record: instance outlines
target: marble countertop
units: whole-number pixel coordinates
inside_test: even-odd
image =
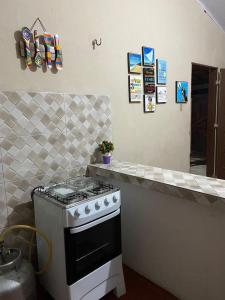
[[[181,172],[137,164],[125,162],[114,161],[113,160],[110,165],[98,164],[89,164],[88,170],[91,176],[100,176],[109,177],[145,187],[157,191],[192,200],[201,204],[210,205],[222,200],[225,205],[225,180],[223,180],[207,177]]]

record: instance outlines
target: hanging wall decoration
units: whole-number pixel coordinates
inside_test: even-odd
[[[166,85],[167,83],[167,63],[166,61],[161,59],[157,59],[157,84],[161,84]]]
[[[167,102],[167,87],[165,87],[157,86],[157,102],[158,104],[162,104]]]
[[[155,69],[153,68],[143,68],[143,82],[144,94],[151,94],[155,92]]]
[[[129,100],[131,103],[140,102],[142,101],[142,77],[139,75],[131,75],[128,77],[129,91]]]
[[[156,101],[155,94],[149,94],[151,95],[146,95],[142,96],[144,97],[144,111],[145,113],[150,112],[155,112],[156,108]]]
[[[142,64],[141,54],[129,53],[128,54],[128,72],[131,73],[137,74],[141,74],[142,70],[141,62]]]
[[[155,64],[155,57],[154,48],[144,47],[143,45],[142,50],[142,54],[143,66],[154,66]]]
[[[40,19],[41,18],[37,18],[29,30],[28,26],[22,28],[22,37],[19,43],[20,45],[20,49],[21,57],[25,58],[26,64],[29,68],[36,67],[40,68],[47,65],[49,69],[55,68],[58,70],[62,70],[63,67],[62,52],[58,34],[52,34],[47,32],[45,27]],[[37,29],[32,32],[37,22],[39,22],[43,31],[43,34],[38,34]]]
[[[176,102],[179,103],[187,103],[188,101],[188,82],[182,81],[176,81]]]

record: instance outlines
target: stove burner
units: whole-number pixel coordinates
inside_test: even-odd
[[[114,188],[112,185],[108,184],[104,184],[100,182],[99,181],[99,185],[92,188],[93,189],[88,189],[87,192],[92,193],[96,195],[98,195],[108,192]]]
[[[47,187],[38,187],[37,190],[40,193],[64,204],[68,205],[94,196],[103,194],[111,191],[114,189],[113,185],[104,183],[96,180],[90,177],[79,177],[77,178],[73,178],[69,179],[63,183],[57,184]]]
[[[42,187],[40,187],[36,190],[39,190],[37,191],[44,194],[49,197],[54,199],[65,204],[70,204],[76,202],[78,202],[87,198],[88,196],[88,194],[84,192],[74,190],[67,188],[64,187],[64,185],[55,185],[57,186],[53,186],[46,189]],[[70,192],[66,194],[66,190],[70,190]],[[60,192],[59,193],[56,191],[60,190]],[[61,193],[62,189],[64,193]]]

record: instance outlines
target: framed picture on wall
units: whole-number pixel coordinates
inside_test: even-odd
[[[188,82],[184,81],[176,81],[176,102],[179,103],[187,103],[188,101]]]
[[[157,86],[157,93],[156,91],[157,98],[156,96],[157,100],[158,105],[159,104],[163,104],[167,102],[167,87],[165,87]]]
[[[132,53],[128,53],[128,71],[129,73],[140,74],[142,73],[142,61],[141,54]]]
[[[150,95],[146,95],[142,96],[144,97],[144,112],[147,113],[151,112],[155,112],[156,108],[156,99],[155,94],[148,94]]]
[[[167,63],[166,61],[161,59],[157,59],[157,84],[161,84],[166,85],[167,83]]]
[[[142,100],[143,91],[142,80],[142,76],[140,75],[129,75],[128,78],[129,97],[129,101],[130,103],[134,103],[141,102]]]
[[[151,94],[155,92],[155,72],[154,68],[143,68],[143,82],[144,94]]]
[[[146,84],[144,87],[144,94],[151,94],[155,93],[156,89],[156,88],[155,84]]]
[[[142,52],[143,66],[154,66],[155,64],[155,53],[154,48],[147,47],[143,46],[142,48]]]

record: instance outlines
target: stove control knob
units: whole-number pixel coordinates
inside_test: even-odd
[[[75,217],[79,218],[80,214],[79,210],[77,208],[74,214]]]
[[[96,211],[97,210],[101,209],[100,208],[100,205],[97,201],[95,204]]]
[[[116,196],[113,196],[113,201],[115,204],[118,200]]]
[[[85,207],[85,213],[88,214],[90,213],[90,209],[88,205]]]
[[[107,198],[105,198],[104,202],[105,206],[108,206],[109,204],[109,202]]]

